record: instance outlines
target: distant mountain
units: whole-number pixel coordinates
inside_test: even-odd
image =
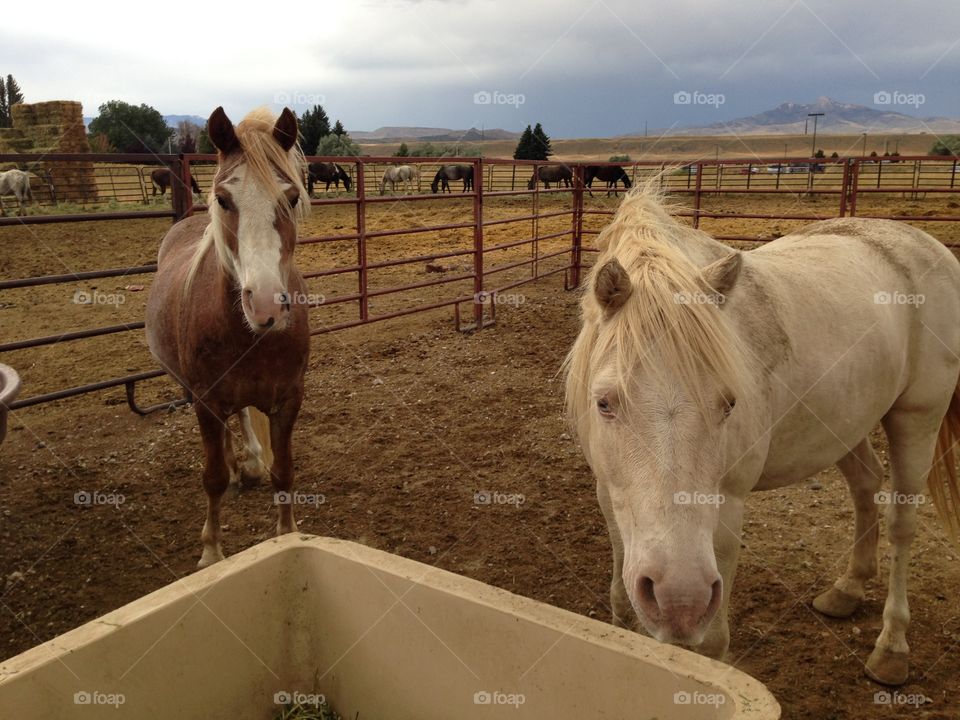
[[[518,138],[521,134],[497,128],[482,130],[473,127],[467,130],[457,130],[445,128],[395,126],[380,127],[373,131],[364,131],[350,130],[349,134],[354,140],[370,142],[411,140],[423,142],[469,142],[483,140],[510,140]]]
[[[809,104],[786,102],[773,109],[751,116],[699,127],[677,128],[668,131],[668,135],[703,135],[732,134],[743,135],[774,134],[803,134],[808,113],[817,112],[825,113],[818,120],[818,132],[852,135],[864,132],[873,133],[960,133],[960,120],[941,117],[918,117],[890,109],[877,109],[890,107],[911,108],[909,104],[891,104],[894,100],[908,100],[878,93],[879,99],[892,101],[886,105],[878,102],[876,107],[840,102],[824,96]]]

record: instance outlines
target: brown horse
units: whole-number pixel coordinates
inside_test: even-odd
[[[585,167],[584,176],[584,184],[588,189],[592,198],[592,183],[596,179],[606,182],[607,188],[607,194],[609,197],[612,187],[612,191],[615,196],[618,194],[618,183],[622,181],[626,190],[632,188],[632,183],[624,168],[618,165],[591,165]]]
[[[151,180],[153,184],[153,191],[152,195],[156,197],[158,188],[161,196],[164,196],[167,189],[173,182],[173,172],[168,168],[155,168],[151,173]],[[191,188],[196,195],[203,195],[198,182],[191,173],[190,178]]]
[[[547,189],[550,189],[550,183],[554,181],[559,189],[561,182],[567,187],[571,187],[572,183],[572,171],[569,166],[561,165],[539,166],[529,179],[527,187],[532,190],[535,185],[537,180],[542,181]]]
[[[174,225],[161,243],[157,273],[146,308],[146,330],[149,347],[162,366],[192,394],[205,454],[203,484],[209,500],[202,535],[203,553],[198,565],[203,568],[223,558],[219,514],[221,499],[229,484],[240,478],[257,481],[269,473],[276,491],[275,500],[279,510],[277,534],[295,531],[290,494],[293,485],[292,430],[302,402],[309,349],[309,332],[304,281],[293,264],[298,221],[309,206],[301,175],[302,155],[296,143],[298,129],[295,115],[287,108],[277,119],[266,109],[252,111],[235,129],[221,107],[208,120],[209,137],[218,149],[218,166],[211,193],[209,213],[188,218]],[[237,469],[227,419],[240,413],[248,459]]]

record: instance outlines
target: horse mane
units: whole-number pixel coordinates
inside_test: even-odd
[[[588,275],[581,301],[582,329],[564,363],[568,419],[576,427],[592,409],[591,382],[601,364],[613,358],[618,388],[627,388],[636,367],[644,366],[668,382],[684,384],[702,412],[716,412],[716,399],[697,379],[706,371],[726,398],[737,398],[749,385],[750,369],[727,318],[717,302],[701,301],[713,296],[701,279],[699,269],[682,251],[684,237],[690,238],[691,229],[673,217],[661,191],[659,174],[632,189],[623,200],[614,217],[598,238],[599,256]],[[607,318],[594,290],[601,267],[616,259],[628,274],[633,289],[624,306]],[[656,348],[663,365],[655,365],[652,351]],[[621,403],[627,404],[631,393],[621,392]]]
[[[218,181],[228,172],[243,162],[248,170],[243,182],[253,181],[262,190],[272,196],[279,212],[284,214],[289,221],[296,224],[306,216],[310,208],[309,197],[303,183],[304,170],[306,162],[298,142],[288,151],[284,151],[272,134],[277,118],[266,106],[251,110],[236,127],[235,132],[240,145],[240,152],[236,161],[220,164],[210,190],[207,202],[211,219],[196,249],[186,279],[185,290],[189,288],[206,254],[213,245],[220,265],[228,274],[234,274],[233,263],[225,240],[219,232],[219,224],[215,222],[218,213],[222,211],[215,199],[215,188]],[[295,207],[291,205],[276,181],[277,173],[297,189],[300,200]]]

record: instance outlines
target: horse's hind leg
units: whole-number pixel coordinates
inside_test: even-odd
[[[932,414],[928,406],[921,410],[891,410],[883,420],[890,447],[892,490],[886,512],[887,532],[892,547],[888,592],[883,613],[883,628],[866,665],[866,674],[874,680],[888,685],[899,685],[906,681],[909,673],[906,633],[910,618],[907,594],[907,581],[912,542],[915,536],[917,503],[924,487],[934,454],[939,427],[946,407]]]
[[[240,482],[243,487],[252,487],[258,485],[269,476],[272,461],[270,445],[270,422],[268,417],[260,412],[248,407],[241,410],[241,424],[245,448],[245,458],[240,468]]]
[[[205,456],[203,476],[203,485],[208,498],[206,518],[202,532],[203,552],[197,567],[203,568],[223,559],[221,544],[220,508],[223,495],[229,485],[229,474],[225,454],[226,418],[212,411],[202,404],[197,404],[196,410]]]
[[[271,480],[277,492],[278,521],[277,535],[296,531],[296,525],[293,515],[293,498],[292,493],[294,479],[292,449],[292,432],[302,398],[293,401],[289,401],[282,406],[280,410],[270,416],[270,434],[273,453],[273,463],[271,473]]]
[[[865,597],[864,584],[877,575],[878,511],[875,497],[883,480],[883,468],[870,443],[866,437],[849,453],[838,462],[837,466],[846,478],[855,509],[855,523],[854,544],[846,572],[835,582],[833,587],[816,597],[812,605],[820,612],[831,617],[846,618],[853,614]]]

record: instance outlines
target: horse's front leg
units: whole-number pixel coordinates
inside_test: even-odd
[[[695,648],[698,653],[717,659],[723,659],[729,647],[730,633],[728,621],[728,611],[740,550],[743,513],[743,500],[737,497],[721,496],[724,500],[719,509],[719,522],[714,535],[714,549],[717,567],[722,579],[723,587],[721,607],[708,628],[703,642]]]
[[[270,430],[273,453],[273,463],[271,478],[277,494],[278,519],[277,530],[278,535],[296,531],[297,527],[293,515],[293,499],[292,494],[294,479],[292,449],[292,433],[302,400],[302,390],[299,396],[286,402],[279,410],[270,416]]]
[[[198,403],[195,407],[205,454],[203,477],[203,486],[208,498],[206,519],[202,531],[203,552],[198,564],[198,568],[204,568],[222,559],[220,515],[220,506],[223,495],[229,485],[229,473],[225,450],[226,416],[213,411],[203,403]]]

